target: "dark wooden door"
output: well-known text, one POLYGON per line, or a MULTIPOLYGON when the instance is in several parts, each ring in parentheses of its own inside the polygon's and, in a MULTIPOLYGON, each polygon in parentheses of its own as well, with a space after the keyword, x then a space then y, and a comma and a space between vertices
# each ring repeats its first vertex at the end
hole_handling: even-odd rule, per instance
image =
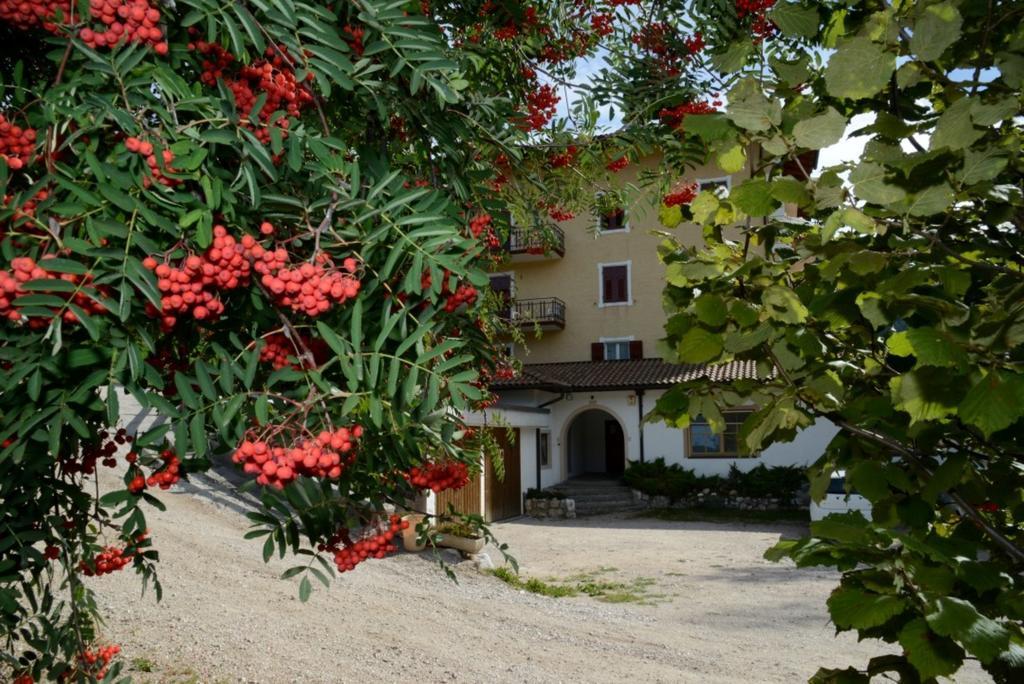
POLYGON ((488 521, 494 521, 521 515, 522 507, 521 477, 519 447, 520 432, 518 428, 510 429, 499 428, 491 431, 502 450, 504 473, 504 477, 499 479, 494 465, 489 458, 485 466, 486 471, 485 494, 485 516, 488 521))
POLYGON ((624 437, 620 424, 615 420, 606 420, 604 427, 605 455, 605 468, 607 473, 613 475, 623 475, 625 467, 625 458, 624 437))

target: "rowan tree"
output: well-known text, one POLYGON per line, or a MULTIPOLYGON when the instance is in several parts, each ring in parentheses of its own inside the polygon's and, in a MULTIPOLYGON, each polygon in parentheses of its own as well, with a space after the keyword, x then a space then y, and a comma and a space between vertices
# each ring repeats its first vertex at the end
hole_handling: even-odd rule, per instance
POLYGON ((0 187, 0 361, 5 369, 0 384, 0 670, 22 681, 111 679, 117 675, 116 648, 94 644, 97 616, 86 575, 101 577, 130 566, 155 585, 158 541, 147 534, 144 507, 161 505, 156 493, 218 462, 232 462, 252 480, 263 510, 251 516, 264 556, 298 554, 299 596, 307 600, 312 583, 391 551, 403 523, 382 513, 386 504, 404 504, 427 488, 457 488, 479 469, 482 440, 461 422, 460 413, 491 401, 487 383, 511 367, 495 346, 499 327, 485 273, 508 232, 507 203, 495 193, 522 155, 521 143, 551 138, 558 96, 542 85, 534 67, 571 76, 570 55, 584 54, 595 45, 584 7, 566 13, 558 3, 428 2, 258 0, 226 3, 209 0, 17 0, 0 2, 0 187), (124 395, 164 421, 136 434, 118 423, 124 395))

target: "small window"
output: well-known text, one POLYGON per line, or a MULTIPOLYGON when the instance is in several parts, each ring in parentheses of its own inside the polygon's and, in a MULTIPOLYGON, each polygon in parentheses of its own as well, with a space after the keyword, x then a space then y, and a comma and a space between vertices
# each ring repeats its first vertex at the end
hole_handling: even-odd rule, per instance
POLYGON ((603 342, 604 348, 604 360, 630 360, 630 340, 616 340, 614 341, 607 341, 603 342))
POLYGON ((745 420, 754 411, 732 411, 724 414, 725 428, 722 433, 717 434, 713 432, 709 423, 702 417, 698 417, 692 422, 688 431, 688 445, 689 449, 688 458, 747 458, 756 457, 756 454, 743 454, 740 449, 739 430, 745 420))
POLYGON ((727 195, 731 188, 731 176, 724 176, 726 177, 702 179, 697 180, 699 191, 712 191, 717 195, 721 197, 727 195))
POLYGON ((600 232, 605 233, 626 231, 627 227, 624 208, 616 208, 600 214, 600 232))
POLYGON ((538 452, 541 468, 549 468, 551 464, 550 461, 550 433, 546 431, 541 431, 539 437, 538 447, 538 452))
POLYGON ((600 306, 611 305, 631 304, 630 282, 630 265, 628 262, 615 264, 599 264, 600 282, 600 306))

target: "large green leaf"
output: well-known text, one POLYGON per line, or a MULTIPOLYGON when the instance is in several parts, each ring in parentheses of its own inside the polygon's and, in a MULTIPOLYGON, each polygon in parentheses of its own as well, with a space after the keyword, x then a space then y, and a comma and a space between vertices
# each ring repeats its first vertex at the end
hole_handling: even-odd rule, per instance
POLYGON ((795 126, 793 131, 797 144, 801 147, 811 149, 821 149, 834 144, 842 138, 847 125, 847 118, 830 106, 823 114, 799 121, 795 126))
POLYGON ((723 341, 722 336, 699 327, 695 327, 686 332, 679 343, 677 351, 679 361, 686 363, 703 363, 716 358, 721 354, 723 341))
POLYGON ((1005 429, 1019 421, 1024 414, 1024 375, 1008 372, 992 371, 976 383, 967 394, 957 408, 957 413, 961 420, 978 428, 987 438, 997 431, 1005 429))
POLYGON ((866 629, 879 626, 906 610, 907 604, 905 599, 892 595, 871 593, 860 588, 842 586, 834 590, 827 602, 830 614, 837 627, 841 629, 866 629))
POLYGON ((916 618, 905 625, 899 633, 899 641, 908 659, 918 672, 924 681, 940 676, 953 674, 958 670, 963 661, 964 652, 956 643, 947 638, 941 637, 930 630, 926 621, 922 618, 916 618))
POLYGON ((920 14, 913 26, 910 48, 920 60, 931 61, 938 59, 946 49, 954 43, 960 37, 962 21, 962 17, 954 4, 949 2, 943 2, 922 7, 920 14))
POLYGON ((744 78, 728 93, 728 106, 726 116, 738 126, 751 131, 763 131, 780 124, 782 118, 781 107, 778 101, 768 98, 756 80, 752 78, 744 78))
POLYGON ((910 415, 912 424, 923 421, 945 421, 957 412, 957 406, 962 395, 961 387, 951 383, 950 378, 940 373, 925 369, 893 377, 890 382, 891 394, 894 406, 910 415))
POLYGON ((951 596, 937 598, 930 602, 925 616, 929 627, 938 634, 954 638, 983 663, 989 663, 1004 653, 1009 646, 1010 634, 1008 630, 997 622, 979 613, 975 606, 966 600, 951 596))
POLYGON ((817 34, 820 18, 817 10, 814 6, 809 7, 799 3, 787 2, 779 2, 769 11, 768 15, 784 34, 806 38, 812 38, 817 34))
POLYGON ((771 286, 765 290, 762 296, 762 301, 769 316, 777 320, 788 323, 800 323, 806 321, 808 314, 808 310, 793 290, 782 286, 771 286))
POLYGON ((913 328, 893 334, 886 342, 889 352, 899 356, 916 356, 917 366, 931 366, 960 368, 965 366, 969 359, 963 348, 948 335, 933 328, 913 328))
POLYGON ((836 47, 836 52, 830 56, 825 73, 825 81, 829 94, 838 98, 860 99, 869 97, 877 93, 887 85, 896 65, 896 56, 883 46, 863 36, 840 40, 836 47))
POLYGON ((854 193, 862 199, 873 204, 886 205, 894 203, 904 199, 907 193, 901 188, 886 182, 886 168, 879 164, 865 161, 860 163, 850 174, 850 182, 853 186, 854 193))

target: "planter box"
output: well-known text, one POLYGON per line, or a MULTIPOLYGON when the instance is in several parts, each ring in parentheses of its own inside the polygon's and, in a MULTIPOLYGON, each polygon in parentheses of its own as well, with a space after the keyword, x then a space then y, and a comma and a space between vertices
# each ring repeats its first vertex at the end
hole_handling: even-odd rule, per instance
POLYGON ((438 545, 443 547, 452 548, 468 554, 477 554, 485 547, 485 539, 482 537, 472 538, 464 537, 448 534, 440 534, 439 537, 438 545))

